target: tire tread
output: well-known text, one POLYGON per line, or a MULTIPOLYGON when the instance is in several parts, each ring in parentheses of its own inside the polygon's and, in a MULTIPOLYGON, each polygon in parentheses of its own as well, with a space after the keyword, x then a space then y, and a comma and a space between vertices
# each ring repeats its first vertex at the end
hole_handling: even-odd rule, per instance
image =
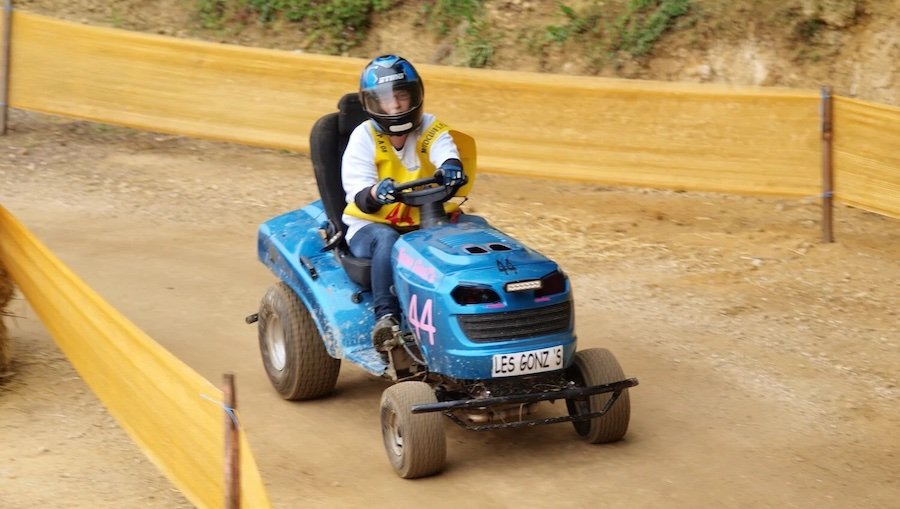
POLYGON ((284 398, 290 400, 304 400, 322 397, 332 392, 336 384, 341 362, 328 354, 317 327, 305 305, 292 289, 282 281, 271 287, 263 298, 260 308, 259 331, 259 341, 267 374, 278 392, 284 398), (286 352, 285 372, 279 376, 268 364, 268 354, 265 344, 266 315, 272 312, 280 313, 284 329, 286 352))
MULTIPOLYGON (((584 438, 589 442, 595 444, 613 442, 622 439, 626 433, 630 422, 630 397, 627 389, 624 389, 618 399, 604 416, 590 420, 590 429, 584 438)), ((605 348, 593 348, 576 352, 575 365, 581 372, 586 385, 597 385, 622 380, 626 378, 620 365, 613 354, 605 348)), ((596 411, 602 408, 613 395, 607 393, 591 396, 591 411, 596 411)))
POLYGON ((382 396, 381 406, 383 420, 385 411, 390 407, 400 418, 404 433, 404 457, 400 462, 395 461, 395 457, 388 447, 386 438, 385 446, 392 464, 400 477, 407 479, 419 478, 435 474, 442 470, 446 462, 446 438, 443 426, 443 416, 439 413, 412 414, 409 409, 414 405, 438 402, 433 391, 425 382, 403 382, 394 385, 385 390, 382 396))

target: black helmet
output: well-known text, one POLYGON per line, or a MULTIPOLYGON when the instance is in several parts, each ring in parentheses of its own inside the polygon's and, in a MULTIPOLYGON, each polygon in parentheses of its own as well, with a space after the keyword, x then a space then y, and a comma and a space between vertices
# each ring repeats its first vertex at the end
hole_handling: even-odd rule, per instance
POLYGON ((408 133, 418 127, 421 122, 423 113, 424 88, 422 80, 413 66, 404 58, 394 55, 382 55, 369 62, 364 69, 360 78, 360 100, 364 109, 381 131, 391 135, 400 135, 408 133))

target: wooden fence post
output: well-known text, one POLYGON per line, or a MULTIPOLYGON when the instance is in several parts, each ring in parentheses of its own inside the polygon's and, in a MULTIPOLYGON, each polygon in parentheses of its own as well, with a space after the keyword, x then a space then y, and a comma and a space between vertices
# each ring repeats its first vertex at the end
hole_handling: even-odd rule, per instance
POLYGON ((236 408, 236 392, 234 380, 234 374, 224 374, 224 386, 223 391, 225 410, 225 457, 224 461, 225 485, 225 509, 240 509, 241 502, 240 497, 240 450, 239 429, 235 412, 236 408))

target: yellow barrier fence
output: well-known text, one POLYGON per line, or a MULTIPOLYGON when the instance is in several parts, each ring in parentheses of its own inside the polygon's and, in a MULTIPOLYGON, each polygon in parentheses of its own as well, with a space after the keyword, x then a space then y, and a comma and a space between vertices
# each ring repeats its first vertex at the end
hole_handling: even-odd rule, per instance
MULTIPOLYGON (((704 84, 668 83, 457 68, 420 64, 427 91, 426 109, 479 140, 479 168, 490 171, 603 183, 713 191, 798 196, 821 193, 820 97, 817 91, 704 84)), ((364 60, 241 47, 80 25, 22 12, 14 12, 10 101, 13 107, 150 130, 307 152, 309 129, 322 114, 333 111, 340 95, 355 90, 364 60)), ((900 194, 897 190, 897 138, 888 135, 900 125, 900 112, 860 102, 842 101, 837 105, 839 157, 835 158, 839 200, 895 216, 900 194), (877 147, 865 153, 856 153, 857 134, 876 134, 868 140, 877 147), (878 194, 870 194, 871 186, 850 187, 878 179, 878 194), (869 170, 860 171, 862 161, 869 170)))
MULTIPOLYGON (((499 171, 631 184, 794 194, 808 194, 817 190, 818 152, 817 93, 805 91, 657 83, 555 75, 553 84, 540 74, 454 68, 422 65, 428 97, 426 108, 478 139, 482 167, 499 171)), ((16 11, 13 30, 10 102, 15 107, 149 129, 303 151, 307 150, 309 129, 318 117, 333 110, 339 96, 356 89, 363 60, 310 55, 185 40, 75 24, 16 11)))
POLYGON ((843 202, 885 215, 900 218, 900 108, 886 105, 873 104, 837 96, 834 101, 834 138, 835 196, 843 202))
MULTIPOLYGON (((222 392, 150 338, 100 297, 58 259, 4 208, 0 205, 0 261, 82 378, 148 457, 183 493, 196 507, 220 509, 225 503, 224 469, 224 412, 222 392)), ((241 434, 241 476, 242 508, 265 508, 271 505, 245 437, 241 434)))

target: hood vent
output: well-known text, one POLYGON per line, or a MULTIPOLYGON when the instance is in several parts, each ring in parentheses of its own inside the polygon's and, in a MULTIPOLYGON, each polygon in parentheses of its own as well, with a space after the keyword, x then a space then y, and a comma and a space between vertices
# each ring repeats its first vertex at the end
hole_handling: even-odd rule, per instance
POLYGON ((508 238, 486 231, 484 231, 446 236, 439 239, 440 243, 454 250, 461 250, 466 253, 478 255, 493 252, 509 251, 513 250, 516 246, 515 242, 508 238))
POLYGON ((491 243, 486 247, 479 245, 466 245, 461 248, 470 254, 485 254, 491 251, 497 252, 500 251, 509 251, 513 249, 505 244, 495 243, 491 243))

